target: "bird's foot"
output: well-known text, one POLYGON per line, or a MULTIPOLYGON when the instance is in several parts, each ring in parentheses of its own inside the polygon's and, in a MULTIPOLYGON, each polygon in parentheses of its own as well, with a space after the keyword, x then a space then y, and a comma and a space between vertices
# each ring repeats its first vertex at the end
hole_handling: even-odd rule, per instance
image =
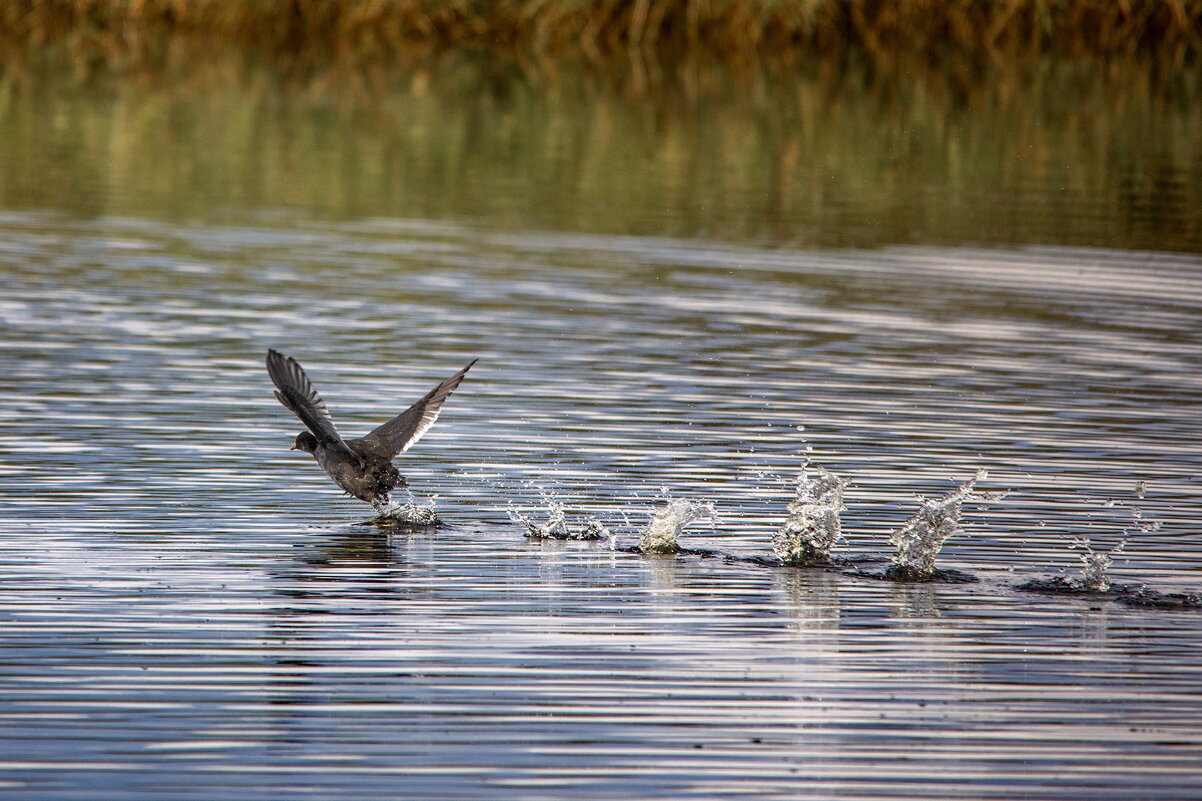
POLYGON ((371 500, 369 502, 377 514, 380 519, 389 517, 395 514, 400 505, 393 502, 390 497, 384 497, 371 500))

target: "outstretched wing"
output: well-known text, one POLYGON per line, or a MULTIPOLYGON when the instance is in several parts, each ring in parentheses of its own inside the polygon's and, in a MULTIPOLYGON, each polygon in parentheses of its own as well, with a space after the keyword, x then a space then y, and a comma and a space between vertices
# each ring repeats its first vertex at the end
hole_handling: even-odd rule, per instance
POLYGON ((473 360, 470 364, 437 386, 408 409, 361 438, 351 441, 356 450, 365 451, 379 458, 389 459, 406 450, 419 440, 430 428, 438 417, 443 403, 459 385, 468 371, 478 360, 473 360))
POLYGON ((318 394, 301 367, 295 360, 269 348, 266 361, 267 371, 276 388, 275 395, 280 402, 297 416, 315 436, 319 443, 329 448, 350 452, 337 430, 324 402, 318 394))

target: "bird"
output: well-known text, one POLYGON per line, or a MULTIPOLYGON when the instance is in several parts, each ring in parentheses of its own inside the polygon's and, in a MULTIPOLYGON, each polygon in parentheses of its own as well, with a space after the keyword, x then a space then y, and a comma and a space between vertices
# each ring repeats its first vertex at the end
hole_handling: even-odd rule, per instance
POLYGON ((430 429, 438 417, 443 404, 478 360, 474 360, 461 370, 442 382, 406 410, 362 437, 346 440, 339 433, 326 406, 297 360, 269 348, 266 359, 267 371, 275 387, 275 397, 305 424, 307 430, 298 434, 290 449, 310 453, 322 468, 347 494, 370 504, 382 516, 391 505, 391 493, 397 486, 408 486, 406 481, 391 460, 411 447, 430 429))

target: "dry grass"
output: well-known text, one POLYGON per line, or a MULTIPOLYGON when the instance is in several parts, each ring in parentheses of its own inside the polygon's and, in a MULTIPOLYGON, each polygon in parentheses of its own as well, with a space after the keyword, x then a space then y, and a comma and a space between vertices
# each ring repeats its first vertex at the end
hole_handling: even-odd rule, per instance
POLYGON ((635 51, 653 61, 699 54, 729 62, 756 61, 770 55, 798 56, 861 53, 870 61, 887 63, 901 54, 943 61, 952 58, 989 58, 996 53, 1023 51, 1126 55, 1145 54, 1179 63, 1194 59, 1202 48, 1202 0, 495 0, 78 0, 0 0, 0 29, 8 52, 29 52, 52 44, 70 50, 76 57, 110 65, 146 64, 160 57, 172 39, 247 49, 267 57, 314 60, 387 56, 409 47, 509 49, 535 59, 581 59, 598 62, 635 51))

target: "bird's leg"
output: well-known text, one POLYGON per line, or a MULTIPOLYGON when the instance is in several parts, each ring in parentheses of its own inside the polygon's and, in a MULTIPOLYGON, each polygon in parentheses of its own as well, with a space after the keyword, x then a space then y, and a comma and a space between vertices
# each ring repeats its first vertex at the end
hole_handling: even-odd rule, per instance
POLYGON ((378 500, 373 498, 369 502, 378 515, 382 517, 386 515, 387 511, 380 503, 378 500))

